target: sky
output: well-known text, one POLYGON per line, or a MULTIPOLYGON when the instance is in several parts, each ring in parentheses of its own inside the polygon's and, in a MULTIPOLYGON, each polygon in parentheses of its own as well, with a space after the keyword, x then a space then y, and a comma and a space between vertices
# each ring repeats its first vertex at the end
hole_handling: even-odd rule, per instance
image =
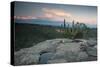
POLYGON ((97 25, 97 7, 95 6, 88 6, 76 5, 60 4, 53 4, 43 3, 45 4, 41 3, 37 3, 25 2, 15 2, 14 17, 16 19, 21 19, 25 20, 30 19, 37 19, 41 20, 39 19, 43 20, 56 21, 56 22, 59 21, 64 21, 64 19, 68 22, 72 22, 74 20, 76 22, 84 23, 93 25, 97 25))

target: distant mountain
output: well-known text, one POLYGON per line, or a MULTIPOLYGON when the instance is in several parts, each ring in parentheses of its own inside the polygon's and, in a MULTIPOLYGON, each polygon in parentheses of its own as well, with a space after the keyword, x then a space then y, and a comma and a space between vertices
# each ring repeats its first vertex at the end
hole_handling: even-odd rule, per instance
MULTIPOLYGON (((15 19, 15 23, 22 23, 35 24, 47 25, 54 26, 62 26, 60 25, 64 23, 60 21, 53 21, 41 19, 29 19, 25 20, 24 18, 24 20, 20 19, 15 19)), ((92 28, 96 28, 98 26, 91 24, 85 24, 89 27, 92 28)), ((69 24, 70 28, 72 24, 71 22, 70 22, 66 22, 66 24, 69 24)), ((68 25, 66 25, 66 26, 67 26, 68 25)))

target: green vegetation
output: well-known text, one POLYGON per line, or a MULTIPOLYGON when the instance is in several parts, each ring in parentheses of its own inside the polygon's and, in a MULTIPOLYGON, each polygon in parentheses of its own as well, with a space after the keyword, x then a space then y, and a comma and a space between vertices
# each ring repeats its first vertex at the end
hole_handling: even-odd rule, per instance
POLYGON ((63 36, 63 34, 56 31, 56 29, 60 29, 60 27, 47 26, 43 25, 31 24, 26 24, 16 23, 15 26, 15 51, 17 51, 21 49, 21 48, 25 48, 30 47, 38 43, 49 39, 62 38, 63 36))
POLYGON ((64 18, 64 22, 65 23, 61 24, 61 28, 59 25, 59 27, 55 26, 39 25, 35 24, 26 24, 16 23, 15 26, 15 51, 17 51, 23 48, 31 47, 31 46, 35 45, 40 42, 51 39, 60 38, 69 38, 73 39, 78 38, 97 38, 97 29, 95 28, 88 28, 85 24, 77 22, 75 23, 73 20, 72 25, 71 27, 68 23, 67 25, 64 18))
POLYGON ((64 37, 73 39, 78 38, 86 38, 89 31, 89 28, 83 23, 76 22, 76 25, 74 21, 72 23, 72 27, 71 25, 70 27, 68 23, 66 28, 65 25, 66 27, 65 20, 64 18, 64 25, 63 23, 64 27, 64 37))

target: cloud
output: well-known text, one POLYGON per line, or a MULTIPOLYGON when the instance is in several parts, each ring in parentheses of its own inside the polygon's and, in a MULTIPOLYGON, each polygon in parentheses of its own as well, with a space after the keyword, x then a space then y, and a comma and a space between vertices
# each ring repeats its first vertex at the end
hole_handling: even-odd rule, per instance
POLYGON ((59 21, 63 21, 65 19, 67 20, 65 21, 72 22, 74 19, 77 23, 77 21, 81 23, 92 24, 96 24, 97 20, 96 18, 86 17, 88 16, 84 17, 86 16, 81 17, 83 16, 77 16, 63 10, 57 9, 43 8, 42 10, 44 14, 41 18, 46 18, 47 19, 59 21))
POLYGON ((74 16, 73 15, 73 19, 76 21, 80 22, 81 23, 92 24, 96 24, 97 23, 97 19, 95 18, 84 17, 74 16))
POLYGON ((64 11, 63 10, 55 9, 43 8, 42 10, 46 13, 48 13, 56 16, 65 17, 71 17, 71 14, 64 11))
POLYGON ((47 19, 45 20, 59 21, 64 21, 62 20, 66 19, 66 22, 72 22, 74 19, 76 23, 77 21, 81 23, 92 24, 96 24, 97 20, 96 18, 86 17, 88 16, 83 16, 75 15, 64 10, 59 9, 47 8, 42 8, 41 11, 42 9, 41 13, 43 14, 38 15, 38 14, 30 16, 14 16, 15 19, 45 19, 43 20, 47 19))
POLYGON ((57 21, 62 20, 65 18, 70 18, 72 15, 70 13, 63 11, 65 10, 53 9, 47 8, 43 8, 42 10, 44 14, 43 13, 43 17, 42 15, 41 18, 45 18, 53 20, 59 20, 57 21))
POLYGON ((24 19, 22 20, 29 19, 38 19, 36 17, 32 16, 14 16, 14 19, 24 19))

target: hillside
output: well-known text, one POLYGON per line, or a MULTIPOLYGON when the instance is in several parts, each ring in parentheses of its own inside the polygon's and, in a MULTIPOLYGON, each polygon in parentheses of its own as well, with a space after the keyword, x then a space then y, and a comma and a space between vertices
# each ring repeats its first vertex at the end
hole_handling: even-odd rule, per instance
MULTIPOLYGON (((23 48, 31 47, 31 46, 35 45, 40 42, 51 39, 59 38, 67 38, 69 35, 66 37, 65 37, 66 33, 64 36, 64 32, 62 27, 55 26, 45 25, 30 24, 27 24, 23 23, 25 24, 21 23, 15 23, 15 51, 17 51, 23 48), (60 31, 61 30, 63 31, 60 31)), ((96 40, 97 34, 97 29, 93 28, 94 29, 88 29, 91 31, 87 32, 89 33, 85 35, 88 35, 85 37, 89 39, 90 38, 94 39, 95 38, 96 40)))

